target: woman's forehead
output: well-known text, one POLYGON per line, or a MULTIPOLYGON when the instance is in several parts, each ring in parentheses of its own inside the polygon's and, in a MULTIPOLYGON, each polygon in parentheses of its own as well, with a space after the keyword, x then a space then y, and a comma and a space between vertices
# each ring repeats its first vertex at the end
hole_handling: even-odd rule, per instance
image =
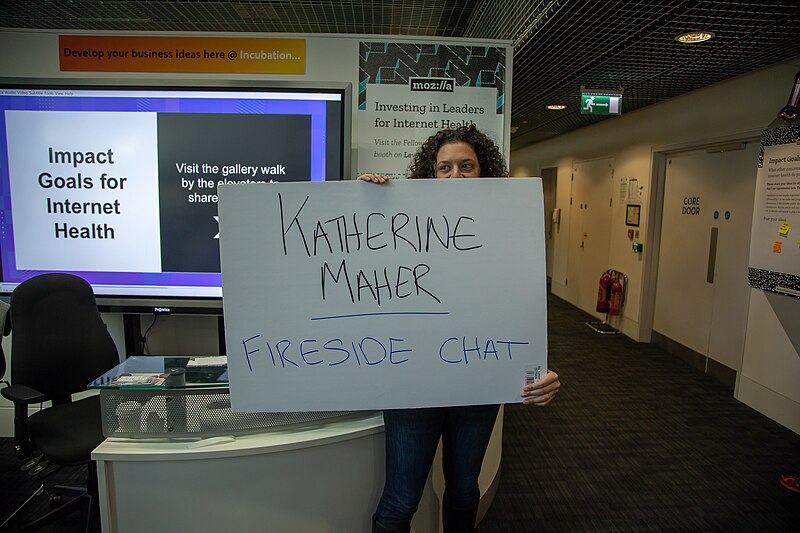
POLYGON ((461 159, 477 159, 477 154, 473 147, 468 143, 461 141, 443 144, 437 152, 437 160, 450 159, 456 158, 461 159))

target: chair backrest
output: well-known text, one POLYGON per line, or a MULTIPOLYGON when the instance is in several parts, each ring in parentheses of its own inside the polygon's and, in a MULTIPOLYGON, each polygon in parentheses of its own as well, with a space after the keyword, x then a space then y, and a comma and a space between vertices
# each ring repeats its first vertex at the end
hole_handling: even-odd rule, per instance
POLYGON ((10 307, 13 329, 11 341, 11 383, 29 386, 56 400, 63 400, 73 393, 85 390, 87 384, 119 363, 118 351, 99 313, 91 286, 83 278, 68 274, 43 274, 24 281, 12 293, 10 307))

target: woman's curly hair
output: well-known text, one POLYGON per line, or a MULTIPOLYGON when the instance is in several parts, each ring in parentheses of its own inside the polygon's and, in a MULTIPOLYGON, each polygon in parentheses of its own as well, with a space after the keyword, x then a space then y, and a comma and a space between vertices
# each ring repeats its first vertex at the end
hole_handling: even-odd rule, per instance
POLYGON ((434 178, 436 159, 439 149, 446 144, 462 142, 470 144, 477 154, 481 173, 481 177, 503 177, 508 176, 508 171, 502 155, 496 144, 484 134, 478 130, 474 124, 472 124, 455 129, 444 129, 433 135, 423 142, 414 156, 409 167, 409 179, 434 178))

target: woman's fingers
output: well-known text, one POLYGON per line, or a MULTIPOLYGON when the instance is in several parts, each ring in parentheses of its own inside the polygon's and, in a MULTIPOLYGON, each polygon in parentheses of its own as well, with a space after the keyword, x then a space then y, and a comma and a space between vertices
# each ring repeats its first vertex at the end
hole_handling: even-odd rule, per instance
POLYGON ((363 174, 358 176, 358 180, 367 181, 380 184, 386 183, 392 180, 392 178, 388 176, 380 174, 363 174))
POLYGON ((558 374, 550 370, 543 378, 536 382, 524 386, 520 396, 523 398, 523 404, 530 405, 544 406, 550 403, 560 389, 560 380, 558 374))

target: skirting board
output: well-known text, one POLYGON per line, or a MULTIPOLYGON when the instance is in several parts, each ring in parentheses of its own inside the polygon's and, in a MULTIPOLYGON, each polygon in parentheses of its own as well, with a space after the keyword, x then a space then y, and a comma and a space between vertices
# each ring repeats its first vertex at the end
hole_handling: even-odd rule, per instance
POLYGON ((794 401, 765 387, 741 374, 739 381, 736 398, 743 403, 800 435, 800 403, 794 401))

